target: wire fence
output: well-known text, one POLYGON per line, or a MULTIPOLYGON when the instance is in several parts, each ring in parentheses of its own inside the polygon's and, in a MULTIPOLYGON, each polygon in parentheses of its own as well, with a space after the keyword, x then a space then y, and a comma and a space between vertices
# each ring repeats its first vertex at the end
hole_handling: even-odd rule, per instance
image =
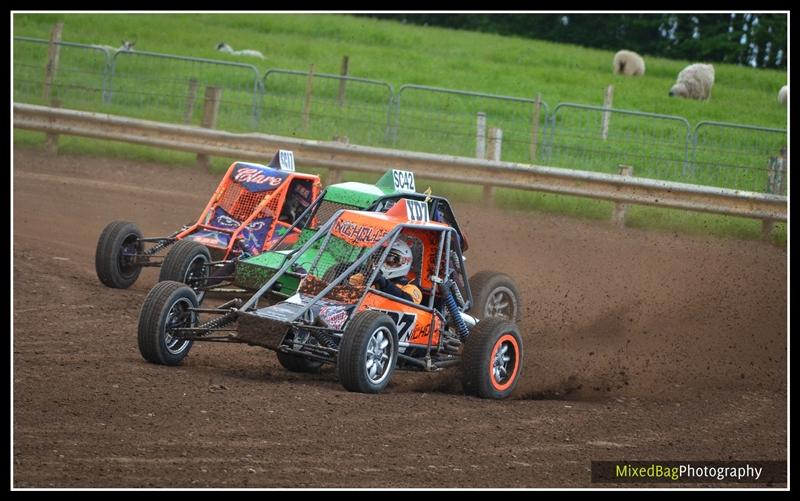
POLYGON ((262 107, 264 119, 260 130, 272 134, 332 140, 368 145, 384 145, 394 91, 392 85, 382 81, 347 76, 278 69, 270 69, 265 72, 262 81, 264 92, 262 107))
POLYGON ((690 165, 691 170, 689 178, 698 184, 718 185, 737 189, 786 195, 785 161, 775 172, 774 162, 786 154, 780 154, 788 147, 786 130, 735 124, 703 121, 697 124, 693 132, 690 165))
POLYGON ((51 104, 54 98, 65 107, 131 116, 173 123, 203 124, 207 89, 219 88, 215 127, 236 132, 257 131, 271 134, 469 157, 491 157, 487 143, 494 128, 502 130, 500 158, 506 161, 616 173, 620 164, 632 165, 636 176, 776 194, 787 193, 785 151, 788 146, 787 130, 738 124, 704 121, 693 127, 682 117, 561 102, 552 109, 541 98, 519 97, 409 84, 395 88, 388 82, 357 77, 272 68, 261 75, 254 65, 139 51, 123 51, 101 46, 59 41, 59 63, 49 87, 45 81, 50 40, 14 36, 13 51, 13 100, 38 104, 51 104))
MULTIPOLYGON (((50 88, 49 98, 73 105, 85 106, 100 105, 106 88, 111 55, 109 48, 68 42, 60 42, 58 70, 50 88)), ((44 91, 50 41, 25 37, 15 37, 13 46, 14 88, 15 101, 18 95, 33 104, 50 104, 44 91)))
POLYGON ((480 156, 479 150, 486 151, 480 144, 485 134, 476 129, 478 113, 482 114, 487 130, 493 128, 502 130, 502 158, 509 161, 531 163, 535 161, 537 149, 541 143, 548 107, 547 103, 540 100, 418 85, 407 84, 401 86, 395 98, 394 116, 390 133, 392 146, 396 148, 426 151, 462 156, 480 156))
POLYGON ((584 169, 616 173, 618 164, 635 165, 637 176, 657 179, 672 180, 684 177, 691 134, 691 128, 688 121, 680 117, 567 103, 560 103, 554 109, 548 120, 544 161, 549 165, 556 166, 582 165, 584 169))
POLYGON ((154 108, 165 114, 166 121, 192 123, 197 121, 202 109, 203 89, 214 87, 222 89, 223 105, 219 109, 217 127, 234 131, 241 131, 257 128, 259 123, 259 107, 262 90, 258 69, 253 65, 231 62, 136 51, 115 53, 111 63, 109 81, 105 104, 113 109, 125 110, 133 108, 145 113, 154 108))

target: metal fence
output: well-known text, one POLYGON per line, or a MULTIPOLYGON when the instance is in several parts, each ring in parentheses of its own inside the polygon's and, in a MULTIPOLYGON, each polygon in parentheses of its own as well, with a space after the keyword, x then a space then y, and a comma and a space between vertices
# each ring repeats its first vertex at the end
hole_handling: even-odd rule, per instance
MULTIPOLYGON (((62 41, 58 43, 59 51, 59 66, 50 87, 50 99, 56 99, 62 102, 84 106, 101 103, 106 89, 111 53, 103 47, 62 41)), ((44 88, 46 67, 50 41, 27 37, 14 37, 13 60, 14 73, 13 78, 14 96, 24 97, 27 102, 38 104, 45 104, 44 88)))
POLYGON ((280 69, 268 69, 262 78, 264 93, 262 107, 264 119, 260 130, 272 134, 347 142, 366 145, 382 145, 385 141, 394 90, 393 85, 382 81, 356 77, 280 69))
POLYGON ((588 170, 616 173, 618 164, 635 165, 635 176, 676 181, 683 176, 688 161, 691 127, 688 121, 681 117, 568 103, 559 103, 548 118, 544 162, 548 165, 565 167, 579 165, 588 170))
POLYGON ((486 127, 502 129, 502 156, 504 160, 528 163, 535 162, 537 149, 541 141, 549 108, 547 103, 533 99, 410 84, 400 86, 395 98, 394 113, 390 133, 392 146, 396 148, 465 156, 476 156, 476 119, 478 112, 485 115, 486 127))
POLYGON ((212 86, 222 89, 222 104, 219 108, 217 127, 234 131, 245 131, 258 127, 260 102, 262 92, 258 69, 254 65, 239 63, 138 51, 127 52, 119 51, 112 56, 108 89, 105 102, 111 112, 122 112, 132 109, 141 110, 139 115, 144 117, 148 110, 156 109, 166 116, 166 121, 196 123, 202 110, 203 89, 212 86))
POLYGON ((787 130, 717 122, 703 121, 696 125, 692 138, 691 172, 686 177, 688 182, 707 185, 722 186, 736 189, 786 195, 785 172, 775 171, 773 165, 775 159, 781 156, 781 150, 788 147, 787 130))
MULTIPOLYGON (((124 52, 98 46, 61 41, 58 70, 50 88, 50 96, 59 100, 62 106, 184 124, 200 124, 206 88, 221 88, 216 127, 234 132, 257 131, 278 135, 349 143, 469 157, 476 157, 478 114, 484 115, 486 128, 502 128, 502 160, 616 173, 618 164, 634 165, 636 176, 753 191, 783 194, 786 190, 785 162, 776 161, 782 148, 788 148, 787 130, 717 122, 699 122, 693 130, 686 118, 562 102, 551 110, 544 100, 407 84, 395 91, 390 83, 366 78, 270 68, 262 76, 254 65, 139 51, 124 52)), ((43 95, 50 40, 14 36, 13 53, 13 100, 37 104, 51 104, 43 95)))

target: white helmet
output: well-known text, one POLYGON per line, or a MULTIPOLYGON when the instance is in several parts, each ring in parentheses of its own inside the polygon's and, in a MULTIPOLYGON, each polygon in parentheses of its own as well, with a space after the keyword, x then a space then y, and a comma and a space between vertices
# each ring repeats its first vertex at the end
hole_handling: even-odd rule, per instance
POLYGON ((413 257, 411 249, 405 241, 397 239, 394 243, 391 248, 384 263, 381 268, 381 270, 385 278, 390 279, 396 278, 402 276, 407 275, 411 268, 413 257))

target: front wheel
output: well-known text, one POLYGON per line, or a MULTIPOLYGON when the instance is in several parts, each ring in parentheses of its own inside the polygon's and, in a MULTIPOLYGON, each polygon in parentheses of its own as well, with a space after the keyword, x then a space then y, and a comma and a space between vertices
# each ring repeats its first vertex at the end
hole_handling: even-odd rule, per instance
POLYGON ((497 317, 519 323, 521 316, 521 311, 518 291, 511 277, 505 274, 491 271, 481 271, 472 276, 469 281, 474 303, 469 312, 481 319, 497 317))
POLYGON ((466 393, 484 398, 501 399, 508 397, 512 392, 521 374, 523 355, 523 346, 522 339, 515 324, 502 318, 488 318, 478 322, 471 332, 465 343, 462 359, 461 376, 463 388, 466 393))
POLYGON ((150 290, 144 301, 139 315, 138 334, 138 344, 139 350, 144 359, 152 363, 174 366, 180 364, 187 355, 192 346, 193 341, 178 337, 174 329, 197 326, 197 313, 191 309, 197 307, 198 303, 197 298, 193 290, 184 284, 172 281, 160 282, 150 290))
MULTIPOLYGON (((276 353, 279 363, 286 369, 293 372, 310 373, 318 372, 323 364, 323 362, 288 353, 277 351, 276 353)), ((316 339, 311 336, 308 332, 292 332, 284 342, 294 349, 301 350, 303 344, 316 344, 316 339)))
POLYGON ((204 293, 201 289, 207 285, 208 281, 211 257, 207 247, 191 240, 179 240, 173 246, 165 257, 160 270, 159 280, 181 282, 192 288, 198 297, 198 302, 202 302, 204 293))
POLYGON ((130 287, 139 277, 142 266, 136 263, 136 256, 143 251, 142 234, 136 224, 125 221, 114 221, 105 227, 98 240, 95 257, 96 273, 100 281, 108 287, 123 289, 130 287))
POLYGON ((395 368, 398 350, 398 340, 395 325, 389 316, 379 311, 367 310, 357 314, 348 324, 341 341, 337 363, 340 382, 349 391, 365 393, 380 393, 387 385, 395 368))

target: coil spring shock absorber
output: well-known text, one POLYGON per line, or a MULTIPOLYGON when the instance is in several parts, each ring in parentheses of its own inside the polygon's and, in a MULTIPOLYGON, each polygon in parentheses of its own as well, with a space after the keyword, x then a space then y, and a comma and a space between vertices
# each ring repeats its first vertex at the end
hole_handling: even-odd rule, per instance
POLYGON ((458 292, 457 288, 452 280, 449 280, 443 288, 445 293, 444 299, 446 307, 455 325, 459 338, 464 342, 469 335, 469 330, 461 315, 456 299, 454 291, 458 292))
POLYGON ((457 283, 453 280, 450 281, 452 292, 456 300, 459 307, 463 309, 465 305, 465 302, 462 295, 457 283))
POLYGON ((217 329, 225 326, 235 321, 235 316, 232 311, 218 318, 213 319, 197 327, 200 329, 207 330, 217 329))
POLYGON ((330 349, 337 349, 337 345, 335 341, 331 337, 331 336, 326 333, 319 331, 315 332, 313 331, 309 331, 310 335, 318 340, 320 344, 330 349))

